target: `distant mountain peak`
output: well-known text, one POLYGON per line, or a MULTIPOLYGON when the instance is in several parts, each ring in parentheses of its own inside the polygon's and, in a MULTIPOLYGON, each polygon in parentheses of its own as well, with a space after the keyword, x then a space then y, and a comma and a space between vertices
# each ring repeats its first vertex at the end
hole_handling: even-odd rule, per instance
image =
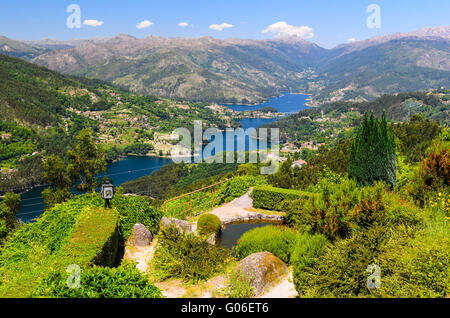
POLYGON ((446 39, 450 39, 450 26, 444 26, 438 27, 425 28, 417 30, 411 32, 401 33, 400 32, 393 34, 382 36, 375 37, 368 39, 364 40, 356 41, 339 45, 334 49, 344 49, 345 53, 349 53, 353 51, 360 50, 373 46, 374 46, 394 40, 406 38, 417 38, 425 40, 426 39, 437 38, 446 39))

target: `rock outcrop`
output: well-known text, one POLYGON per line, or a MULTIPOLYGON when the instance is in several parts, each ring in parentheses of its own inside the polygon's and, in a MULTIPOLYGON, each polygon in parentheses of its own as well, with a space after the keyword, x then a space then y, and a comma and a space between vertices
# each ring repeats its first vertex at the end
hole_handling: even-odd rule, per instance
POLYGON ((135 224, 132 230, 132 233, 128 239, 127 244, 128 245, 139 247, 145 247, 150 246, 153 239, 153 236, 151 232, 142 224, 138 223, 139 224, 135 224))
POLYGON ((238 263, 236 270, 244 274, 249 281, 254 290, 255 297, 262 294, 282 277, 287 273, 288 269, 286 264, 277 257, 268 252, 261 252, 250 255, 238 263))
POLYGON ((222 221, 222 225, 226 225, 236 223, 241 223, 255 221, 264 221, 278 223, 283 223, 285 220, 285 216, 276 214, 270 215, 262 213, 250 213, 250 212, 245 214, 233 216, 228 218, 224 218, 222 221))
POLYGON ((187 221, 180 220, 173 218, 162 217, 160 225, 161 229, 169 227, 174 226, 179 230, 182 232, 188 233, 192 233, 193 232, 191 223, 187 221))

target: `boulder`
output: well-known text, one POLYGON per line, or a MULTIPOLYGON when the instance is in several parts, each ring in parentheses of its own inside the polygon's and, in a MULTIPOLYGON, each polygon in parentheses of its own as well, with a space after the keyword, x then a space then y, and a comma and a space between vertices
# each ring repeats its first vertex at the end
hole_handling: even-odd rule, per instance
POLYGON ((215 245, 217 241, 218 235, 214 233, 212 234, 208 237, 207 242, 211 245, 215 245))
POLYGON ((179 219, 163 217, 161 220, 160 226, 161 228, 165 228, 173 226, 175 226, 179 231, 187 233, 192 233, 192 224, 187 221, 179 220, 179 219))
POLYGON ((250 255, 238 263, 236 270, 244 274, 245 277, 249 280, 252 287, 253 287, 255 296, 260 296, 269 288, 281 277, 287 273, 288 269, 287 265, 277 257, 268 252, 261 252, 250 255))
POLYGON ((153 239, 152 233, 142 224, 138 223, 133 226, 132 232, 127 242, 127 245, 142 247, 150 246, 151 243, 153 239))

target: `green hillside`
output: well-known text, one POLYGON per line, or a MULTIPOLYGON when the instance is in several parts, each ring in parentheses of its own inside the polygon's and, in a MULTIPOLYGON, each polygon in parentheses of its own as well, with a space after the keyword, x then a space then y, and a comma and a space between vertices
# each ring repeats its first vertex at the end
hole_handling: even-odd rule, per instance
POLYGON ((392 41, 347 54, 322 64, 316 70, 318 76, 310 86, 315 94, 315 99, 322 100, 331 100, 338 98, 342 98, 346 100, 359 98, 372 99, 383 94, 430 89, 436 89, 450 86, 450 41, 444 39, 436 40, 403 39, 392 41), (319 89, 312 88, 319 82, 319 89))
POLYGON ((222 128, 236 124, 225 111, 209 109, 202 104, 164 99, 134 94, 100 81, 63 75, 19 59, 0 54, 0 169, 0 193, 9 189, 28 188, 41 182, 42 166, 42 158, 52 154, 64 157, 68 149, 72 148, 75 142, 75 136, 84 128, 91 128, 107 150, 112 150, 109 159, 113 160, 123 153, 133 153, 146 154, 153 149, 157 152, 160 146, 168 143, 164 139, 158 140, 159 136, 169 135, 175 129, 181 127, 192 127, 193 120, 202 120, 210 126, 222 128))

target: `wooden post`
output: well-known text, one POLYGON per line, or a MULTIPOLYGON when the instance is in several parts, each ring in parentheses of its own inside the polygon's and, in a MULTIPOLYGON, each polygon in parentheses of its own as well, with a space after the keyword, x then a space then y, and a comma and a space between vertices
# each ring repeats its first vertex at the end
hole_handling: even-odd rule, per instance
POLYGON ((214 190, 212 187, 211 191, 212 195, 212 208, 214 208, 214 190))
POLYGON ((191 216, 192 212, 192 194, 189 194, 189 216, 191 216))

